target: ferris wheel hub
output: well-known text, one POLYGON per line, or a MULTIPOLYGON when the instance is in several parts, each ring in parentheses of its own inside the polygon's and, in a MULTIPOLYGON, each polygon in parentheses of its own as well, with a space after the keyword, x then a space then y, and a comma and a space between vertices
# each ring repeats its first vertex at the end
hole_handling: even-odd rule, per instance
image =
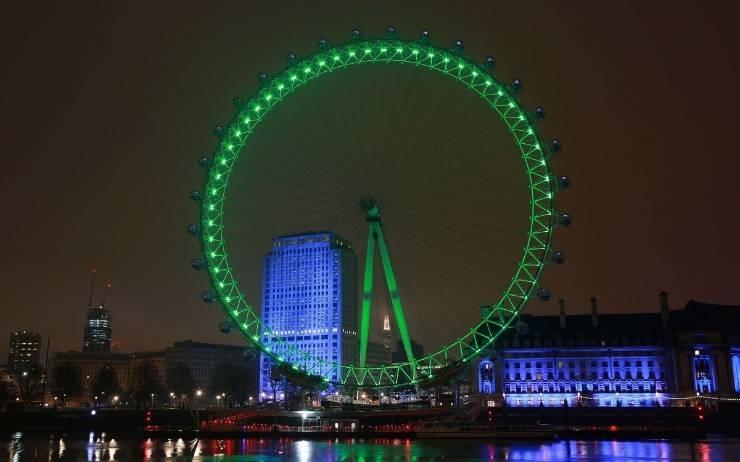
POLYGON ((381 222, 381 215, 379 206, 375 200, 370 196, 366 196, 361 200, 360 205, 361 209, 366 212, 366 222, 381 222))

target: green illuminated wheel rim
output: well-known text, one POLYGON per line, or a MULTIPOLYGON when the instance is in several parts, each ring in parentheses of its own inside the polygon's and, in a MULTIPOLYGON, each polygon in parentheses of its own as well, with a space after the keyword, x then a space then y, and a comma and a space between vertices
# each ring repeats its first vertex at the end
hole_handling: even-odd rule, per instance
POLYGON ((452 51, 433 46, 426 41, 413 41, 394 39, 359 39, 332 47, 324 46, 316 53, 292 64, 287 69, 267 80, 252 98, 240 105, 235 116, 220 133, 220 141, 209 163, 203 190, 198 196, 201 201, 199 234, 205 268, 208 272, 213 291, 203 295, 210 301, 218 299, 230 322, 260 351, 301 374, 312 376, 330 368, 339 369, 340 373, 336 384, 348 387, 396 387, 429 383, 464 364, 483 352, 507 328, 511 326, 524 306, 535 294, 544 266, 552 257, 550 245, 553 228, 558 220, 554 203, 557 181, 550 169, 547 151, 530 115, 520 105, 507 87, 496 79, 487 69, 452 51), (377 63, 410 64, 422 69, 438 72, 453 79, 484 100, 506 126, 519 152, 529 186, 529 223, 525 246, 514 273, 499 299, 479 322, 455 341, 428 355, 405 362, 379 366, 340 365, 314 356, 278 339, 267 344, 262 341, 263 335, 274 336, 236 283, 229 260, 224 234, 224 206, 232 172, 251 135, 268 112, 310 81, 337 70, 360 65, 369 65, 377 63))

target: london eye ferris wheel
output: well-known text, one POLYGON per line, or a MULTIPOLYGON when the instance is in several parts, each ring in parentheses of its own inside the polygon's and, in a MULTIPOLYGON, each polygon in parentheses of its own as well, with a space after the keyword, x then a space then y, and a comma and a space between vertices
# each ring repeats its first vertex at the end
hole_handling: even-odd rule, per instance
POLYGON ((544 108, 526 109, 521 100, 522 83, 518 78, 504 84, 497 75, 493 57, 477 63, 465 55, 463 41, 455 41, 451 48, 435 46, 426 30, 415 40, 402 39, 391 26, 381 38, 366 38, 356 29, 348 42, 335 45, 319 39, 317 50, 303 59, 289 53, 287 67, 273 75, 258 74, 259 87, 249 99, 234 98, 236 111, 228 124, 213 129, 219 140, 213 153, 199 160, 206 173, 202 188, 189 194, 200 205, 200 221, 187 227, 200 241, 201 255, 191 262, 194 269, 206 271, 212 288, 202 294, 203 301, 219 303, 230 325, 270 359, 303 379, 315 378, 347 387, 395 387, 430 384, 449 376, 488 348, 504 330, 514 326, 522 309, 533 298, 549 299, 550 291, 539 284, 545 265, 564 263, 565 255, 551 247, 554 228, 571 224, 571 216, 556 208, 556 194, 570 184, 569 177, 553 174, 550 159, 562 147, 558 140, 545 141, 539 132, 544 108), (279 235, 292 235, 318 229, 332 230, 355 256, 358 289, 352 300, 356 323, 341 328, 351 331, 356 354, 336 360, 302 347, 264 320, 264 258, 279 235), (368 353, 385 315, 391 317, 400 349, 395 359, 379 365, 368 353), (420 353, 413 340, 422 340, 428 352, 420 353))

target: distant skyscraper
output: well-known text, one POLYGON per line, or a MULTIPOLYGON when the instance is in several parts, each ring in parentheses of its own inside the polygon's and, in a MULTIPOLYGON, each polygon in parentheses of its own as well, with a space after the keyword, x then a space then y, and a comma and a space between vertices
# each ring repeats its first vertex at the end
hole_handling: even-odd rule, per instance
MULTIPOLYGON (((340 364, 357 364, 359 352, 357 334, 357 257, 349 241, 332 232, 316 232, 274 238, 272 250, 263 259, 262 318, 265 325, 285 342, 322 359, 340 364)), ((270 379, 272 360, 263 355, 260 361, 260 399, 271 399, 273 394, 270 379)), ((321 375, 331 380, 339 379, 339 368, 320 371, 321 375)), ((264 331, 262 341, 269 346, 276 339, 264 331)), ((277 353, 281 353, 281 345, 273 344, 272 349, 277 353)), ((276 399, 281 399, 281 390, 275 390, 276 399)))
POLYGON ((383 348, 387 351, 392 351, 392 337, 389 318, 389 315, 386 314, 384 318, 383 325, 382 340, 383 348))
POLYGON ((39 364, 39 356, 41 344, 41 334, 24 330, 20 331, 11 332, 10 336, 8 358, 8 364, 9 368, 17 372, 37 369, 39 364))
POLYGON ((91 277, 91 283, 86 320, 83 336, 83 343, 82 350, 86 353, 106 353, 110 352, 112 333, 112 317, 110 312, 104 307, 106 298, 111 285, 107 283, 105 293, 100 304, 93 304, 93 298, 96 272, 93 269, 91 277))
POLYGON ((88 308, 86 321, 83 338, 83 352, 94 353, 106 353, 110 352, 112 332, 112 318, 110 312, 101 305, 88 308))

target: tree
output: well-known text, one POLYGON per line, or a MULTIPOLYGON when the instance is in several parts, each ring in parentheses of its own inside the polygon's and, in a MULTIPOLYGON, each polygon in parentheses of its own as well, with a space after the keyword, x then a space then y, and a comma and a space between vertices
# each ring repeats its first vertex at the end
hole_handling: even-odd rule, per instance
POLYGON ((18 375, 18 387, 21 399, 26 407, 32 401, 36 393, 41 382, 41 377, 37 369, 30 369, 32 370, 24 371, 18 375))
POLYGON ((81 370, 78 364, 64 362, 55 366, 53 373, 53 381, 52 391, 64 405, 67 398, 71 398, 79 395, 82 391, 82 375, 81 370))
POLYGON ((132 372, 132 382, 131 395, 136 404, 136 408, 139 409, 142 403, 148 402, 154 396, 162 395, 162 388, 158 378, 158 370, 155 364, 151 360, 146 360, 137 365, 132 372))
POLYGON ((211 383, 208 391, 213 395, 225 394, 224 400, 230 403, 241 403, 247 401, 250 392, 255 378, 253 371, 242 365, 235 365, 224 362, 219 362, 214 368, 211 378, 211 383))
POLYGON ((120 387, 117 379, 117 375, 114 368, 109 365, 104 365, 99 371, 92 388, 92 392, 93 394, 99 402, 104 403, 111 399, 114 394, 119 391, 120 387))
POLYGON ((10 395, 7 384, 1 381, 0 382, 0 405, 7 403, 10 399, 10 395))
POLYGON ((195 388, 195 382, 192 372, 190 368, 181 363, 176 363, 170 369, 168 367, 166 381, 168 389, 174 392, 179 397, 192 395, 195 388))
POLYGON ((252 392, 253 384, 257 381, 253 371, 242 365, 239 365, 232 368, 232 386, 231 391, 233 399, 237 402, 242 403, 247 401, 249 394, 252 392))

